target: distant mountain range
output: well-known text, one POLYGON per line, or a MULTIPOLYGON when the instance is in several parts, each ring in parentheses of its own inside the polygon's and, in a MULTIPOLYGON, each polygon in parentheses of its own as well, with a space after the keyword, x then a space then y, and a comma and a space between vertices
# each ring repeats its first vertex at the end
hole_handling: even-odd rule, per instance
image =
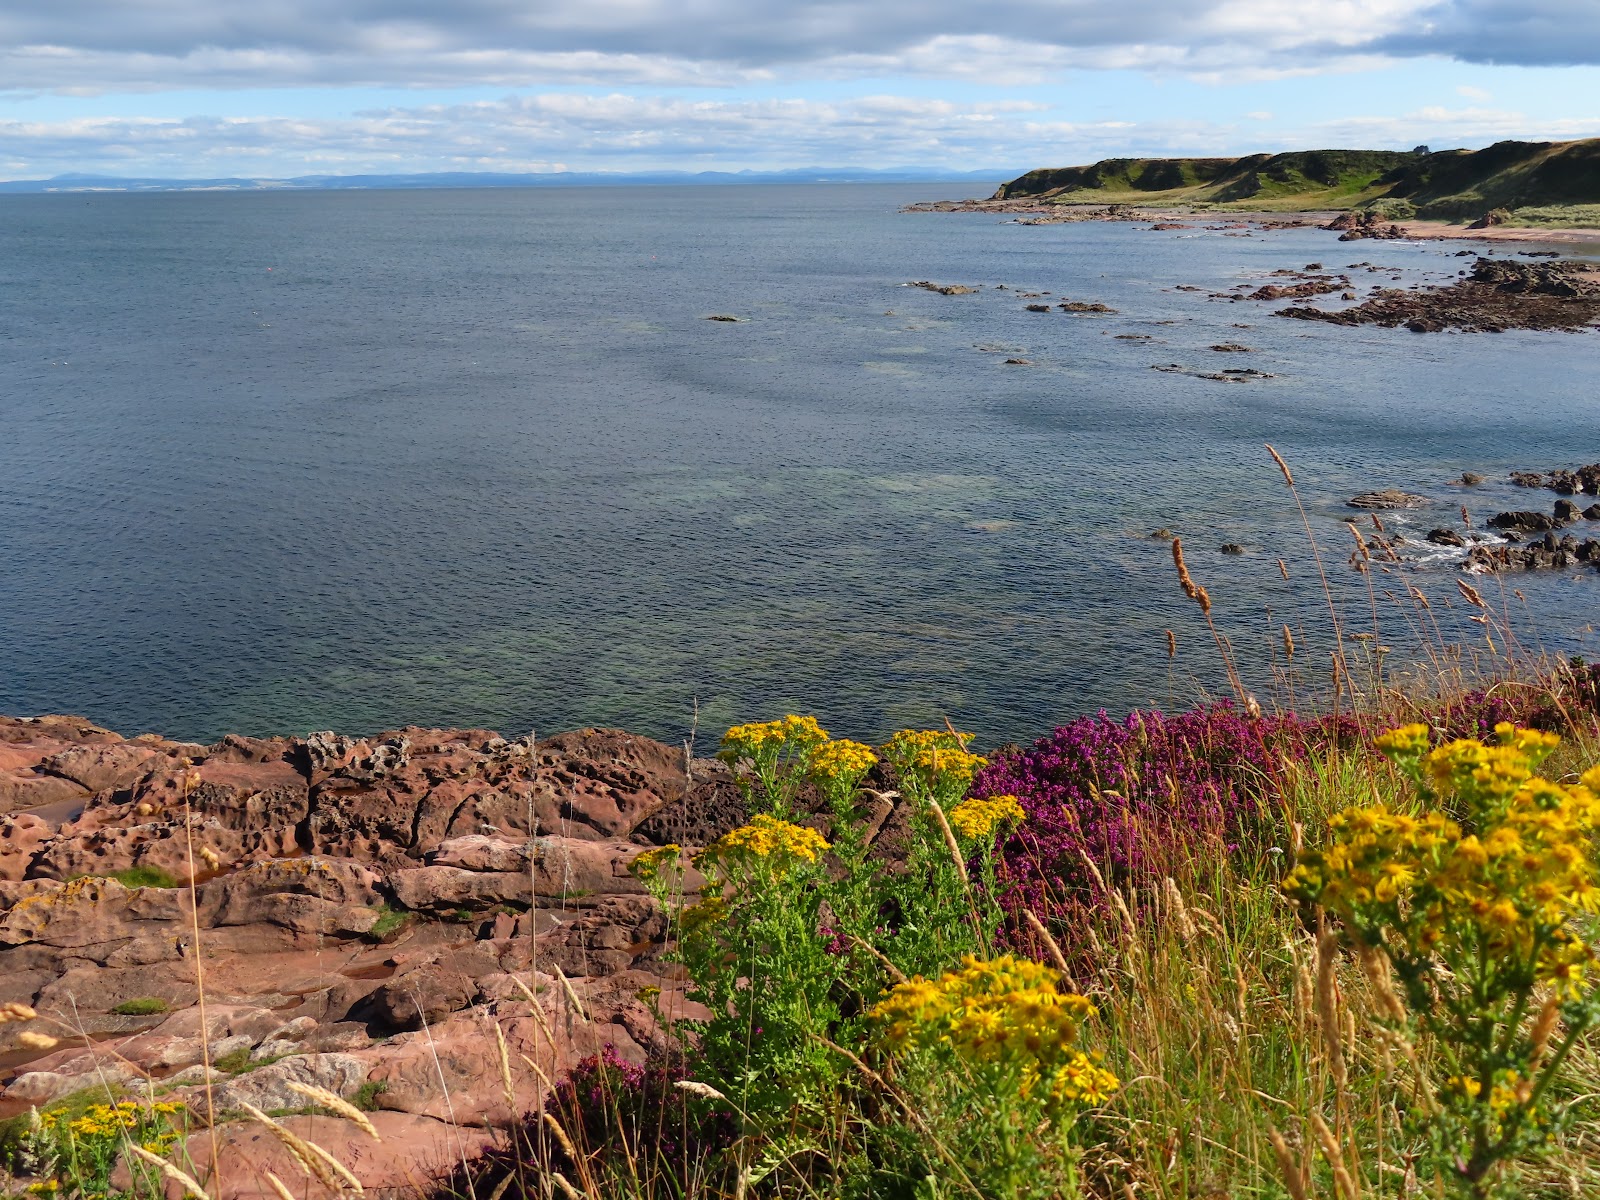
POLYGON ((995 199, 1038 199, 1060 204, 1172 205, 1279 211, 1370 208, 1391 217, 1470 221, 1495 210, 1553 222, 1576 217, 1600 225, 1600 138, 1565 142, 1504 141, 1480 150, 1414 151, 1324 150, 1218 158, 1107 159, 1087 166, 1035 169, 1000 186, 995 199))
POLYGON ((788 183, 848 183, 953 182, 987 184, 1012 173, 1004 169, 956 172, 934 168, 903 167, 875 170, 852 168, 809 168, 778 171, 602 173, 557 172, 524 174, 459 172, 402 174, 312 175, 283 179, 259 178, 215 178, 207 179, 129 178, 66 173, 49 179, 0 182, 0 193, 207 191, 266 191, 332 189, 478 188, 645 185, 654 184, 721 185, 788 183))

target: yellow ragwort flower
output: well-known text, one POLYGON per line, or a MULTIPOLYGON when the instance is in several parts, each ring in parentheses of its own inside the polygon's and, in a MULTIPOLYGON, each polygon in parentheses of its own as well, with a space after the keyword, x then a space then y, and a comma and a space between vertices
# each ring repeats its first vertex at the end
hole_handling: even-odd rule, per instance
POLYGON ((987 839, 997 827, 1008 822, 1023 822, 1027 816, 1015 795, 1001 795, 987 798, 969 798, 954 807, 947 816, 951 826, 964 837, 975 840, 987 839))

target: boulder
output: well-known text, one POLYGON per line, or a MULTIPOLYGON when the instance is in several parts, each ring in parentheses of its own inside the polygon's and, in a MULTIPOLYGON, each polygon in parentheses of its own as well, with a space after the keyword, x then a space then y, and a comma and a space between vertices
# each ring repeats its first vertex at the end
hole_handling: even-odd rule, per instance
MULTIPOLYGON (((425 1183, 448 1174, 464 1155, 473 1157, 489 1144, 488 1131, 454 1126, 442 1120, 396 1112, 376 1112, 369 1116, 382 1141, 375 1142, 351 1122, 327 1116, 292 1116, 281 1119, 285 1128, 325 1149, 352 1172, 370 1192, 397 1195, 416 1193, 425 1183)), ((224 1170, 212 1172, 212 1135, 205 1130, 190 1136, 173 1159, 208 1182, 212 1200, 280 1200, 265 1175, 270 1171, 303 1200, 341 1200, 349 1193, 329 1191, 303 1169, 275 1135, 254 1122, 233 1122, 222 1127, 215 1147, 224 1170)), ((183 1200, 179 1185, 169 1183, 166 1200, 183 1200)), ((304 1097, 297 1097, 296 1108, 304 1106, 304 1097)))
POLYGON ((145 774, 153 760, 164 756, 151 747, 127 742, 75 745, 43 759, 39 764, 39 769, 69 780, 90 792, 99 792, 128 786, 145 774))
MULTIPOLYGON (((264 1111, 300 1108, 306 1105, 306 1098, 288 1087, 291 1082, 322 1088, 347 1098, 367 1080, 368 1065, 352 1054, 319 1053, 292 1056, 233 1077, 224 1085, 213 1088, 212 1098, 216 1113, 239 1109, 241 1103, 249 1103, 264 1111)), ((204 1091, 191 1095, 189 1102, 203 1117, 206 1113, 204 1091)))
POLYGON ((1425 497, 1405 492, 1399 489, 1390 488, 1361 494, 1347 501, 1347 506, 1360 509, 1375 510, 1407 509, 1421 507, 1428 502, 1425 497))
POLYGON ((1530 511, 1511 511, 1498 513, 1489 519, 1488 524, 1492 528, 1522 532, 1543 532, 1555 528, 1556 522, 1551 516, 1543 513, 1530 511))

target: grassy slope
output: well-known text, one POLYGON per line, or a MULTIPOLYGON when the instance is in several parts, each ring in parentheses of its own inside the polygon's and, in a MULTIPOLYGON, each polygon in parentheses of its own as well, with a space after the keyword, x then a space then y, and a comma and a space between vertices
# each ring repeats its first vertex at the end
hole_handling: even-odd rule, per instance
POLYGON ((1276 211, 1300 211, 1356 208, 1382 201, 1406 206, 1406 215, 1449 220, 1471 220, 1497 207, 1521 214, 1527 223, 1593 223, 1600 200, 1600 139, 1561 143, 1503 142, 1479 151, 1407 152, 1331 150, 1252 155, 1237 159, 1108 159, 1088 166, 1034 170, 1002 186, 996 198, 1037 197, 1064 204, 1106 204, 1169 205, 1276 211))

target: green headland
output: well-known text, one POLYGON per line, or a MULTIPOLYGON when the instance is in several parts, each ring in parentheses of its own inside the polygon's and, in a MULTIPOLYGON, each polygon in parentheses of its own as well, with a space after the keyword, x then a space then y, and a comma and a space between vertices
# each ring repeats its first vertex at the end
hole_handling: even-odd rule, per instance
POLYGON ((1036 169, 1000 186, 995 200, 1033 199, 1058 204, 1126 204, 1262 211, 1374 209, 1387 219, 1473 221, 1495 213, 1508 224, 1600 227, 1600 138, 1561 142, 1504 141, 1480 150, 1413 151, 1323 150, 1250 155, 1238 158, 1113 158, 1085 166, 1036 169))

